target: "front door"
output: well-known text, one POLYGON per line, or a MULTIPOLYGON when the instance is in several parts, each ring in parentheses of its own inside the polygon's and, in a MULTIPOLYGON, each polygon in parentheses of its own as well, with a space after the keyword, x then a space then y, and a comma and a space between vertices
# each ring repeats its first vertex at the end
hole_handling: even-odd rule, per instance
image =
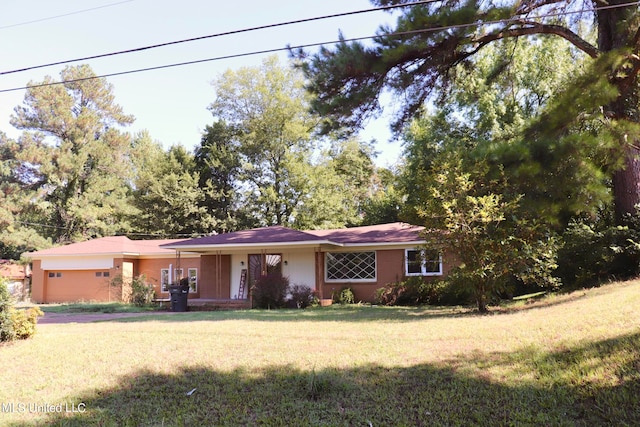
POLYGON ((282 273, 282 254, 250 254, 248 257, 248 282, 251 287, 262 275, 273 273, 282 273))

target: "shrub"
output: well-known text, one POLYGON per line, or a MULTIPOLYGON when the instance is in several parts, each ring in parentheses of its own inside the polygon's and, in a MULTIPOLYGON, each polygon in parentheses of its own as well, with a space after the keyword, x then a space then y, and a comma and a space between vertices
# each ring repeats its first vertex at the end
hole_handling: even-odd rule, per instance
POLYGON ((413 306, 427 304, 433 305, 437 304, 454 305, 468 302, 468 295, 460 295, 457 291, 456 287, 446 281, 441 281, 437 280, 425 282, 422 277, 415 276, 408 278, 402 282, 390 283, 381 288, 376 291, 376 303, 384 305, 394 305, 413 306))
MULTIPOLYGON (((144 275, 134 276, 133 278, 128 286, 128 292, 123 292, 123 302, 133 304, 136 306, 141 307, 147 306, 152 303, 155 296, 154 286, 146 282, 146 278, 144 275)), ((111 281, 111 286, 121 288, 125 286, 125 278, 121 275, 116 275, 111 281)))
POLYGON ((293 285, 289 291, 291 295, 291 299, 295 304, 297 308, 305 308, 316 303, 317 298, 313 290, 308 286, 295 284, 297 285, 293 285))
POLYGON ((30 337, 36 333, 37 318, 44 315, 44 314, 39 307, 32 307, 27 309, 12 309, 12 320, 16 339, 25 339, 30 337))
POLYGON ((30 308, 26 310, 18 310, 14 308, 12 296, 10 294, 5 280, 0 277, 0 341, 2 342, 28 338, 34 334, 36 330, 37 318, 43 315, 42 311, 37 307, 30 308))
POLYGON ((256 282, 252 289, 253 300, 255 308, 264 308, 268 309, 284 307, 288 288, 289 288, 289 279, 280 273, 269 273, 269 274, 261 276, 256 282))
POLYGON ((354 304, 355 302, 355 297, 353 292, 352 289, 347 287, 348 288, 344 288, 339 292, 333 295, 333 302, 345 305, 343 304, 354 304))
MULTIPOLYGON (((131 303, 139 307, 149 306, 152 303, 155 296, 154 286, 146 282, 146 277, 143 275, 141 275, 133 278, 131 285, 131 303)), ((188 278, 187 281, 188 284, 188 278)))
POLYGON ((612 221, 603 220, 594 223, 582 222, 575 222, 569 225, 563 236, 564 244, 558 252, 558 268, 556 273, 567 288, 577 288, 597 285, 604 281, 614 279, 623 279, 635 276, 640 272, 640 228, 638 215, 628 218, 625 226, 611 225, 612 221))

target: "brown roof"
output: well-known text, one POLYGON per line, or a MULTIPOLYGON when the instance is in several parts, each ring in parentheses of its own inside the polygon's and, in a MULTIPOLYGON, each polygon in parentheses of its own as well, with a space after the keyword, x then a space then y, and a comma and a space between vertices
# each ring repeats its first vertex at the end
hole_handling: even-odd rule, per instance
POLYGON ((368 226, 328 230, 316 230, 307 232, 337 243, 347 244, 353 244, 400 243, 421 241, 420 232, 424 230, 424 227, 416 226, 400 222, 383 224, 368 226))
POLYGON ((420 232, 425 228, 398 222, 396 223, 329 230, 315 230, 299 231, 280 226, 271 226, 192 239, 166 245, 171 248, 212 246, 223 245, 227 246, 234 245, 246 245, 270 243, 275 244, 284 244, 307 243, 342 245, 375 244, 421 242, 420 232))
POLYGON ((132 240, 124 236, 110 236, 66 245, 24 254, 32 258, 38 258, 44 256, 86 255, 96 255, 127 254, 134 255, 169 254, 173 252, 170 249, 162 248, 161 245, 168 244, 181 241, 177 239, 151 240, 132 240))
POLYGON ((25 267, 14 262, 10 260, 0 260, 0 277, 3 277, 11 279, 22 280, 26 277, 25 267))
POLYGON ((124 236, 114 236, 95 239, 24 254, 25 256, 36 259, 44 257, 90 255, 127 255, 132 256, 174 254, 174 249, 224 245, 229 246, 247 246, 264 244, 313 245, 325 244, 338 246, 351 245, 409 243, 421 241, 420 232, 425 228, 398 222, 389 224, 329 230, 317 230, 299 231, 280 226, 272 226, 233 232, 217 235, 185 240, 177 239, 153 240, 132 240, 124 236))
POLYGON ((309 232, 306 232, 287 228, 282 226, 270 226, 215 235, 181 241, 170 245, 172 247, 198 245, 228 245, 245 244, 247 245, 265 243, 283 243, 306 242, 319 242, 325 240, 309 232))

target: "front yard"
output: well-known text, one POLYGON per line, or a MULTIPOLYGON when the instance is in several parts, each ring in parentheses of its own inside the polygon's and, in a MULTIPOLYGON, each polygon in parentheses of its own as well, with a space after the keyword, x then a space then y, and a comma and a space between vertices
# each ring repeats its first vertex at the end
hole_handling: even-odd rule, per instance
POLYGON ((336 306, 306 310, 177 313, 94 323, 41 324, 35 338, 0 347, 0 405, 0 424, 17 426, 42 424, 73 425, 324 425, 583 425, 640 423, 640 313, 640 281, 634 281, 508 307, 485 317, 461 308, 395 308, 360 306, 336 306))

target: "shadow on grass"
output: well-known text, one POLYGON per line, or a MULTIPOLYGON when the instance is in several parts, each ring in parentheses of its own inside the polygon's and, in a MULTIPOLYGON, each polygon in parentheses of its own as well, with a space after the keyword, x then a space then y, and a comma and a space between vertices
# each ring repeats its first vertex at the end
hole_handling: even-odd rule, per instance
MULTIPOLYGON (((364 425, 380 426, 403 425, 639 425, 640 413, 637 398, 640 392, 640 333, 571 348, 540 354, 526 348, 509 354, 476 355, 435 364, 425 364, 408 367, 387 367, 372 365, 343 369, 300 370, 289 366, 277 366, 221 372, 209 367, 182 367, 172 374, 143 371, 122 377, 116 387, 83 392, 69 397, 68 404, 83 408, 84 412, 47 414, 37 422, 63 426, 228 425, 364 425), (493 373, 497 369, 502 369, 502 375, 493 373)), ((10 425, 17 427, 32 424, 19 422, 10 425)))

